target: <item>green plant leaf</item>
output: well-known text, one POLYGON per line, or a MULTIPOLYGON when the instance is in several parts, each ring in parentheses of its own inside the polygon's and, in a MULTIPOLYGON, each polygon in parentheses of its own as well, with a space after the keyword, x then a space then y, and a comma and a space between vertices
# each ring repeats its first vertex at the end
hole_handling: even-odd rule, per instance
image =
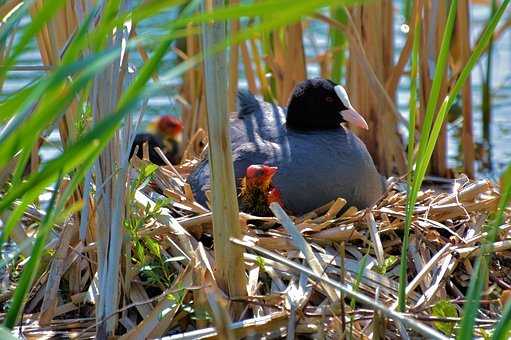
POLYGON ((155 256, 159 258, 161 258, 160 248, 158 243, 154 240, 150 238, 147 237, 143 239, 145 243, 150 252, 155 256))
POLYGON ((25 301, 34 279, 38 271, 41 258, 45 248, 47 236, 53 224, 52 222, 55 212, 55 207, 58 193, 58 189, 60 185, 60 177, 56 184, 44 218, 39 227, 36 239, 33 248, 32 254, 24 268, 17 286, 8 311, 5 317, 4 326, 9 329, 13 328, 21 312, 26 301, 25 301))
POLYGON ((379 273, 383 275, 384 274, 398 261, 398 257, 393 255, 392 255, 385 257, 384 262, 383 264, 375 266, 374 270, 379 273))
MULTIPOLYGON (((458 317, 458 313, 456 307, 453 303, 448 300, 440 300, 433 306, 432 311, 432 315, 436 317, 442 318, 446 317, 453 318, 458 317)), ((449 336, 454 332, 455 322, 451 322, 435 321, 434 324, 435 328, 436 328, 446 335, 449 336)))

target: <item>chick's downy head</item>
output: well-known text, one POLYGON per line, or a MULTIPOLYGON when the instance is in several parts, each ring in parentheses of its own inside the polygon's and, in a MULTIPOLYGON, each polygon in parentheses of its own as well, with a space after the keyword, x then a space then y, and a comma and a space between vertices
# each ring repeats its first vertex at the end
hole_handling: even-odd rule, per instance
POLYGON ((177 140, 183 130, 183 125, 181 121, 177 118, 173 116, 169 115, 165 115, 158 118, 150 124, 149 129, 151 132, 156 133, 167 139, 173 140, 177 140))
POLYGON ((247 185, 255 186, 259 186, 267 188, 270 186, 272 178, 277 172, 278 168, 276 167, 265 165, 250 165, 246 171, 246 177, 247 185))
POLYGON ((271 216, 272 213, 268 205, 272 202, 277 202, 281 203, 280 194, 272 184, 272 178, 277 172, 278 168, 276 167, 265 165, 250 165, 246 171, 246 175, 243 179, 240 196, 240 209, 245 212, 259 216, 271 216))

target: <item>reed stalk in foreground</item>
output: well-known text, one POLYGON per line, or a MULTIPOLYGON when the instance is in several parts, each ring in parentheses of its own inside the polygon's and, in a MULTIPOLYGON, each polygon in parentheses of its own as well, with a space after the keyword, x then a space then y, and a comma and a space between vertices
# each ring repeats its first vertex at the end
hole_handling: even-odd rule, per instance
MULTIPOLYGON (((243 248, 230 242, 231 237, 242 237, 239 221, 239 212, 229 130, 229 121, 227 112, 227 76, 228 70, 225 52, 223 50, 207 57, 204 62, 206 98, 208 117, 209 155, 211 170, 212 205, 215 260, 215 277, 220 287, 231 296, 242 297, 247 296, 246 287, 245 266, 243 256, 243 248)), ((202 37, 203 47, 205 53, 226 39, 225 22, 219 21, 203 25, 202 37)), ((203 8, 203 12, 213 11, 215 7, 223 6, 224 0, 215 0, 203 8)), ((234 304, 231 310, 235 319, 240 317, 243 308, 242 304, 234 304)))

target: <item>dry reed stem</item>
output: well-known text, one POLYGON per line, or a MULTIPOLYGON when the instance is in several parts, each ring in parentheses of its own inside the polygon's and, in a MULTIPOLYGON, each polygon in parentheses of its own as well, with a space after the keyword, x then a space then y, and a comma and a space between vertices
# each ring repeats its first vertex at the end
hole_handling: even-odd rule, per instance
POLYGON ((286 106, 289 97, 296 85, 307 78, 305 55, 305 50, 303 42, 303 34, 302 23, 301 22, 283 28, 278 31, 271 34, 271 42, 272 54, 265 57, 266 62, 271 68, 276 90, 276 98, 279 105, 286 106))
POLYGON ((398 62, 394 66, 391 71, 388 79, 386 80, 385 87, 387 91, 391 97, 395 97, 399 81, 404 72, 404 69, 409 60, 411 54, 413 42, 413 38, 415 30, 415 25, 413 24, 416 20, 418 14, 421 13, 422 5, 422 0, 417 1, 413 2, 413 7, 411 10, 412 15, 408 23, 408 28, 407 37, 404 45, 399 56, 398 62))
POLYGON ((242 56, 243 66, 244 64, 245 75, 246 81, 247 79, 248 89, 254 94, 260 94, 257 87, 254 72, 252 68, 252 64, 247 45, 246 41, 240 43, 240 48, 242 56))
POLYGON ((272 93, 271 88, 266 77, 266 74, 263 67, 262 60, 257 43, 255 39, 248 39, 250 46, 252 54, 252 62, 255 66, 255 72, 259 80, 259 84, 261 92, 264 96, 272 97, 272 93))
MULTIPOLYGON (((239 218, 248 224, 244 230, 246 241, 253 242, 265 249, 271 249, 293 261, 303 261, 305 257, 298 249, 309 248, 319 264, 317 272, 337 282, 343 273, 346 286, 352 285, 359 271, 363 254, 367 252, 368 239, 377 239, 371 233, 377 232, 382 248, 369 255, 360 286, 361 293, 392 307, 397 297, 396 264, 383 275, 374 270, 381 261, 381 250, 386 258, 401 246, 401 241, 390 225, 402 226, 405 192, 390 190, 379 204, 368 213, 360 212, 345 218, 337 218, 339 207, 344 204, 343 200, 336 200, 296 220, 315 232, 294 229, 292 233, 301 241, 297 244, 278 223, 270 230, 254 229, 253 223, 268 222, 268 218, 260 219, 241 213, 239 218), (317 236, 326 233, 334 234, 342 229, 344 233, 343 240, 347 243, 345 259, 341 259, 331 241, 320 240, 317 236), (372 225, 372 232, 367 226, 367 217, 372 225)), ((430 320, 429 308, 438 298, 447 297, 460 304, 464 295, 451 293, 453 285, 467 285, 471 268, 470 260, 477 254, 484 230, 473 226, 471 219, 491 212, 494 207, 485 203, 493 201, 497 192, 490 182, 457 182, 462 184, 452 195, 428 190, 420 195, 412 227, 411 253, 414 263, 409 272, 411 280, 407 288, 408 301, 413 308, 415 320, 430 320), (457 216, 443 224, 436 220, 438 211, 442 217, 447 213, 456 212, 457 216), (467 220, 465 214, 459 214, 457 205, 463 205, 472 218, 467 220)), ((205 321, 195 321, 194 328, 202 328, 182 335, 191 338, 200 334, 215 337, 231 328, 235 335, 275 331, 283 326, 296 325, 291 330, 296 336, 334 331, 340 326, 334 325, 341 310, 323 297, 318 301, 318 294, 328 294, 321 284, 302 287, 303 300, 291 293, 299 288, 300 270, 262 254, 244 253, 248 273, 247 290, 249 294, 248 298, 233 297, 233 301, 244 304, 245 315, 251 309, 254 313, 254 319, 246 324, 236 322, 227 328, 210 328, 205 321), (289 317, 295 311, 304 315, 296 321, 289 317), (281 291, 288 291, 283 297, 281 291)), ((183 286, 194 294, 194 308, 207 309, 212 305, 207 302, 204 287, 210 285, 215 289, 215 282, 207 279, 212 277, 214 262, 212 254, 196 240, 211 229, 211 214, 181 210, 182 203, 177 199, 161 211, 159 216, 141 230, 139 235, 157 240, 166 256, 182 259, 172 264, 172 270, 177 273, 187 267, 189 285, 183 286), (193 235, 184 229, 196 228, 193 235)), ((158 320, 152 317, 160 307, 153 307, 147 284, 139 280, 138 268, 132 268, 129 280, 133 281, 126 292, 130 297, 127 303, 134 303, 130 310, 152 322, 150 327, 145 321, 138 323, 130 314, 119 310, 120 322, 130 328, 129 332, 163 334, 169 329, 177 329, 182 322, 190 322, 190 316, 171 307, 171 317, 158 320)), ((93 324, 85 322, 79 324, 70 322, 70 314, 75 313, 81 296, 74 297, 73 303, 58 305, 55 314, 65 319, 52 321, 51 326, 58 324, 66 329, 85 330, 84 336, 93 324)), ((378 318, 357 307, 344 313, 355 313, 355 334, 370 334, 371 326, 379 323, 378 318)), ((162 185, 172 185, 172 191, 185 201, 184 184, 176 173, 163 168, 156 173, 162 185)), ((43 298, 48 276, 44 276, 37 284, 31 297, 30 307, 34 312, 43 298)), ((502 238, 495 243, 497 258, 510 249, 511 245, 506 236, 511 227, 503 224, 501 231, 502 238)), ((511 284, 505 276, 511 269, 502 268, 497 271, 491 270, 494 285, 505 287, 511 284)), ((138 191, 134 197, 140 209, 148 205, 154 208, 154 203, 138 191)), ((387 323, 387 332, 402 334, 396 323, 387 323)), ((81 253, 94 251, 97 244, 76 249, 81 253)), ((492 321, 490 316, 476 321, 482 327, 492 321)), ((175 170, 185 177, 181 171, 189 172, 188 168, 178 166, 175 170)), ((64 271, 75 261, 76 257, 65 264, 64 271)), ((28 327, 25 332, 33 334, 34 328, 28 327)), ((171 286, 176 286, 181 279, 177 278, 171 286)), ((38 218, 35 210, 30 218, 38 218)))
MULTIPOLYGON (((227 114, 227 68, 225 54, 217 53, 206 58, 204 62, 204 75, 206 90, 209 148, 209 158, 211 169, 211 185, 213 192, 212 198, 213 226, 215 261, 215 278, 218 285, 229 296, 246 296, 246 281, 244 264, 242 255, 244 249, 229 242, 230 237, 242 237, 239 221, 239 211, 236 192, 229 128, 229 120, 227 114)), ((225 23, 219 22, 203 24, 202 47, 204 53, 226 39, 225 23)), ((239 304, 234 304, 230 310, 234 319, 239 318, 243 307, 239 304)), ((220 8, 223 4, 223 0, 213 0, 211 4, 220 8)), ((208 10, 203 7, 203 12, 208 10)))
POLYGON ((49 277, 46 284, 44 297, 41 308, 39 319, 39 323, 44 326, 49 324, 53 318, 56 312, 58 299, 57 298, 59 287, 64 270, 64 262, 67 256, 68 248, 72 238, 77 234, 78 230, 76 223, 72 220, 66 226, 60 237, 59 244, 50 267, 49 277))

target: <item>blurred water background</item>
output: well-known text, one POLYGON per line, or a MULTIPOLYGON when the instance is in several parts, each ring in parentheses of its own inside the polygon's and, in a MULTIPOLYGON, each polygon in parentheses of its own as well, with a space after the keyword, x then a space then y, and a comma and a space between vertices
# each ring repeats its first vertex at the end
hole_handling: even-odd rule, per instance
MULTIPOLYGON (((511 118, 509 114, 511 110, 511 31, 507 30, 501 38, 494 45, 491 91, 492 97, 492 117, 490 146, 492 157, 491 168, 483 167, 478 161, 477 170, 480 177, 496 178, 505 165, 511 161, 511 118)), ((9 96, 39 77, 43 76, 46 71, 41 69, 41 59, 35 40, 27 51, 19 59, 17 70, 8 73, 8 78, 0 92, 0 99, 9 96)), ((180 105, 174 99, 179 90, 179 80, 167 84, 166 90, 150 98, 144 108, 144 115, 143 124, 145 124, 157 115, 166 114, 180 115, 180 105)), ((328 48, 328 33, 326 24, 314 22, 307 27, 304 37, 307 55, 310 59, 307 64, 308 77, 319 76, 319 65, 311 58, 328 48)), ((481 110, 483 69, 482 65, 486 65, 486 56, 484 56, 472 74, 473 90, 474 133, 476 143, 482 144, 482 117, 481 110)), ((456 118, 448 126, 449 139, 448 144, 449 166, 455 168, 460 166, 459 136, 462 123, 461 118, 456 118)), ((472 39, 475 40, 490 15, 490 6, 478 5, 474 4, 471 8, 472 39)), ((396 60, 406 39, 406 27, 400 6, 396 6, 395 13, 394 29, 396 60)), ((55 157, 61 150, 58 134, 55 130, 48 137, 49 143, 40 150, 43 161, 55 157)), ((399 87, 397 101, 399 109, 404 117, 408 117, 409 78, 403 77, 399 87)), ((172 13, 162 16, 153 22, 138 28, 139 35, 157 29, 158 21, 172 20, 172 13)), ((166 57, 164 63, 160 66, 162 70, 172 67, 175 61, 175 53, 169 52, 166 57)), ((136 70, 143 63, 138 54, 131 54, 130 59, 131 67, 136 70)), ((241 78, 239 86, 246 87, 246 82, 241 78)), ((30 19, 26 18, 20 25, 26 25, 30 19)), ((358 89, 347 89, 352 92, 358 89)))

